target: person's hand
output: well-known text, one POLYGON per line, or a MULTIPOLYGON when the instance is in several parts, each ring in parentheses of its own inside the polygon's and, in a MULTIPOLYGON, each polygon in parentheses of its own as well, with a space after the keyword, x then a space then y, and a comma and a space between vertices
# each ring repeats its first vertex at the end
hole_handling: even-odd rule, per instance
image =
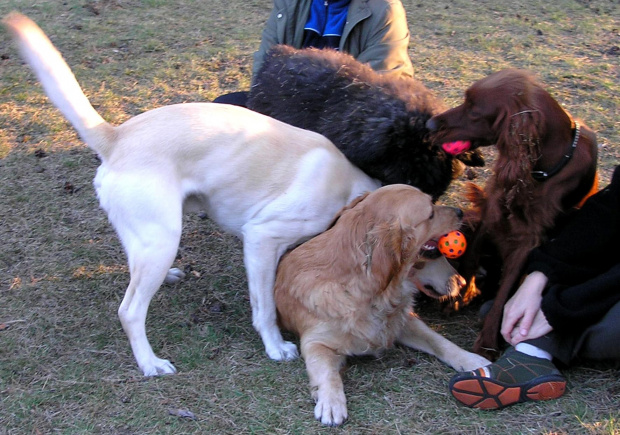
POLYGON ((501 330, 501 334, 507 342, 513 345, 528 338, 538 338, 533 336, 532 326, 536 319, 536 333, 543 331, 550 327, 543 314, 540 310, 542 298, 542 293, 548 281, 547 276, 540 272, 532 272, 525 279, 513 297, 505 304, 501 330))
POLYGON ((515 345, 525 340, 538 338, 552 331, 553 329, 550 325, 541 309, 538 309, 531 324, 527 329, 521 327, 513 329, 513 333, 510 344, 515 345))

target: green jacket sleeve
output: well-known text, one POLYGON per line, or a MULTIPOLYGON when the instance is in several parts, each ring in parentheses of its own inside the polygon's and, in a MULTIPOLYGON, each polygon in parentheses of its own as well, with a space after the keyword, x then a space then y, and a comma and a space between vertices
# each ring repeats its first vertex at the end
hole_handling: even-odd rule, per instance
POLYGON ((254 53, 252 75, 253 79, 262 65, 265 54, 272 46, 279 44, 289 45, 296 48, 300 48, 303 42, 303 31, 308 18, 311 2, 311 0, 274 0, 274 6, 265 25, 258 50, 254 53))
POLYGON ((365 9, 364 5, 356 6, 359 2, 352 2, 349 13, 349 20, 343 33, 343 39, 341 43, 341 50, 350 54, 361 62, 369 64, 373 70, 378 72, 398 75, 413 76, 413 67, 408 52, 410 37, 405 10, 401 2, 394 0, 377 2, 367 2, 369 7, 365 9))

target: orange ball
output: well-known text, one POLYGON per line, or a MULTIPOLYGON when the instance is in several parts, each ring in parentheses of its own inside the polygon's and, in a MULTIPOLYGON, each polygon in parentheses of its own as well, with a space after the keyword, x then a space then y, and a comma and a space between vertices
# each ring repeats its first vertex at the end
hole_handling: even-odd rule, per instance
POLYGON ((448 233, 439 238, 438 243, 438 248, 441 253, 446 257, 452 259, 460 257, 465 251, 467 245, 465 236, 459 231, 454 230, 448 233))

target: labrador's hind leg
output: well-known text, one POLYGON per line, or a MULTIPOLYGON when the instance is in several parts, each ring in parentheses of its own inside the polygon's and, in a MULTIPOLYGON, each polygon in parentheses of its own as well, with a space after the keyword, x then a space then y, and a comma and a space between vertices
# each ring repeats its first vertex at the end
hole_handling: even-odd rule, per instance
POLYGON ((176 254, 178 243, 172 248, 161 246, 153 250, 154 252, 142 252, 135 254, 130 262, 131 279, 123 300, 119 308, 118 313, 122 326, 128 338, 138 365, 143 372, 145 376, 151 376, 176 373, 176 368, 167 360, 158 358, 154 353, 146 335, 146 320, 148 308, 151 300, 161 285, 176 254))
POLYGON ((118 195, 107 209, 109 217, 117 231, 127 254, 131 278, 123 300, 118 311, 119 318, 132 348, 136 361, 145 376, 151 376, 175 373, 176 369, 170 362, 155 355, 147 338, 145 324, 149 305, 151 300, 165 279, 177 253, 182 229, 182 208, 181 199, 175 202, 175 192, 162 185, 159 190, 153 189, 148 192, 156 191, 158 195, 141 192, 132 196, 130 191, 124 195, 118 195), (168 198, 168 203, 163 203, 162 198, 168 198))

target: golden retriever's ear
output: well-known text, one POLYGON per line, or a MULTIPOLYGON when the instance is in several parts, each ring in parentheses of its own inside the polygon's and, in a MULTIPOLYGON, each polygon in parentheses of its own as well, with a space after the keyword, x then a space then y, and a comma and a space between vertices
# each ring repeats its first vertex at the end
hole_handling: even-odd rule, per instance
POLYGON ((348 204, 343 207, 340 211, 338 211, 330 223, 327 229, 329 229, 333 227, 341 216, 347 211, 352 209, 366 198, 371 192, 365 192, 357 197, 348 204))
POLYGON ((419 247, 416 238, 414 228, 410 227, 401 228, 401 261, 409 261, 412 256, 416 255, 419 251, 419 247))
POLYGON ((367 264, 367 271, 372 274, 380 283, 381 289, 384 289, 402 270, 403 263, 409 262, 411 256, 415 254, 416 244, 414 232, 412 228, 408 229, 402 227, 399 220, 396 219, 390 222, 384 222, 377 225, 368 233, 367 238, 372 241, 372 255, 366 258, 370 261, 370 265, 367 264))
POLYGON ((395 276, 397 272, 401 260, 402 242, 402 234, 400 224, 396 221, 390 222, 382 222, 374 226, 367 234, 367 239, 372 250, 371 255, 367 255, 367 262, 366 267, 367 273, 371 275, 380 282, 380 289, 384 289, 395 276))

